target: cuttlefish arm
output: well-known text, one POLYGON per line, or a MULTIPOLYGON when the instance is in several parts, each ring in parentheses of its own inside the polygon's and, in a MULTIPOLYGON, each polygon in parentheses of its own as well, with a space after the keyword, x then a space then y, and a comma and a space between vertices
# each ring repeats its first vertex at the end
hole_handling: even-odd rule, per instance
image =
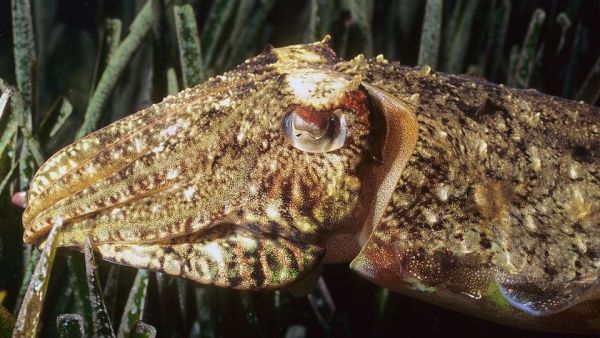
POLYGON ((25 242, 42 244, 56 218, 64 221, 60 245, 81 249, 88 238, 103 259, 135 267, 151 269, 203 283, 240 289, 282 288, 302 280, 322 263, 351 261, 351 268, 379 285, 437 304, 513 326, 559 331, 592 332, 600 330, 598 279, 600 259, 599 109, 529 91, 520 91, 461 77, 402 67, 382 59, 341 61, 325 40, 312 44, 269 49, 230 71, 98 131, 61 150, 41 167, 32 182, 29 205, 23 217, 25 242))

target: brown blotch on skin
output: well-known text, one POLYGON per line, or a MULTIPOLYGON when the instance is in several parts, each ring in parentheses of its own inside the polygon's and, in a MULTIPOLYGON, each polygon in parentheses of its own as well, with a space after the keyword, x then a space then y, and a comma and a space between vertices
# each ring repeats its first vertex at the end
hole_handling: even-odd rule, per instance
POLYGON ((475 185, 473 195, 474 202, 484 219, 489 220, 501 220, 507 215, 510 205, 515 199, 515 190, 513 186, 507 182, 495 181, 475 185))
POLYGON ((347 93, 342 99, 339 108, 347 109, 354 112, 358 121, 362 123, 366 123, 369 118, 370 110, 368 106, 368 99, 366 95, 363 91, 359 90, 355 90, 347 93))

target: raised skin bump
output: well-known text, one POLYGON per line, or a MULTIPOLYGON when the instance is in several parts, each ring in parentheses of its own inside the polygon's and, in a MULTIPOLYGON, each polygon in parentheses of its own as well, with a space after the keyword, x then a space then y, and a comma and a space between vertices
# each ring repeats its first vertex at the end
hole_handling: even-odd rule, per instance
POLYGON ((269 49, 232 70, 74 143, 49 160, 33 180, 30 205, 24 216, 25 242, 42 243, 54 217, 65 219, 61 245, 80 248, 88 237, 105 259, 122 264, 158 270, 200 282, 241 289, 279 288, 297 282, 323 263, 352 261, 351 267, 376 283, 411 296, 509 325, 546 330, 577 332, 600 332, 600 305, 597 282, 600 263, 600 181, 599 174, 600 114, 596 108, 528 91, 520 91, 450 75, 402 67, 380 58, 341 61, 325 42, 269 49), (298 127, 316 135, 336 135, 320 144, 291 139, 282 124, 291 108, 299 111, 298 127), (333 114, 345 123, 346 133, 328 134, 322 117, 333 114), (105 142, 108 152, 93 145, 105 142))

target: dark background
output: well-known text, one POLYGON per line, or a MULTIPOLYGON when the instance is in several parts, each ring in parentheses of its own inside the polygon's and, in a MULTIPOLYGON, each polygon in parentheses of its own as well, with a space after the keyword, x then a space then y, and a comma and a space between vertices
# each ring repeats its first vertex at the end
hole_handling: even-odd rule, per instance
MULTIPOLYGON (((207 288, 214 332, 220 337, 283 336, 291 325, 298 324, 306 328, 306 337, 444 337, 461 336, 512 337, 559 337, 564 336, 515 329, 481 320, 391 293, 386 297, 381 289, 354 274, 344 265, 325 266, 323 276, 336 308, 334 315, 326 317, 325 324, 319 322, 306 297, 293 297, 286 291, 249 293, 207 288)), ((220 36, 216 56, 205 68, 209 75, 219 74, 258 52, 268 43, 278 46, 313 41, 328 33, 333 36, 333 45, 341 57, 350 58, 361 52, 371 57, 382 52, 387 58, 411 66, 417 64, 425 1, 312 1, 320 7, 319 23, 314 32, 308 32, 311 1, 257 1, 252 1, 251 13, 245 16, 234 9, 220 36), (349 3, 364 4, 366 22, 354 15, 349 3), (241 22, 241 32, 235 30, 236 22, 241 22), (265 19, 256 19, 263 10, 265 19)), ((475 14, 465 39, 467 51, 460 64, 449 67, 444 61, 458 46, 449 42, 448 30, 453 13, 466 13, 471 1, 449 0, 443 2, 442 45, 437 70, 465 73, 499 83, 510 83, 509 64, 511 49, 521 47, 535 8, 544 9, 546 16, 536 48, 538 55, 530 86, 548 94, 574 98, 600 54, 600 1, 508 1, 511 7, 506 37, 496 49, 490 48, 490 29, 497 8, 504 1, 475 1, 475 14), (563 11, 571 22, 560 51, 561 27, 555 19, 563 11)), ((73 103, 74 113, 57 136, 42 144, 46 157, 72 140, 89 100, 91 88, 97 80, 98 58, 102 55, 103 23, 106 18, 120 18, 123 22, 123 36, 144 1, 86 1, 68 0, 54 1, 32 0, 38 60, 36 71, 37 82, 35 100, 32 108, 34 125, 38 124, 55 101, 63 95, 73 103)), ((190 3, 194 6, 201 36, 205 37, 204 25, 213 6, 213 1, 163 1, 160 22, 129 63, 101 119, 102 126, 166 96, 166 71, 169 66, 179 70, 177 43, 173 29, 170 10, 173 3, 190 3)), ((0 287, 7 295, 2 304, 11 311, 14 307, 23 269, 20 210, 8 203, 8 193, 2 193, 0 205, 0 287)), ((194 336, 193 320, 200 312, 190 298, 188 316, 185 320, 178 313, 173 294, 170 299, 174 303, 164 304, 158 299, 156 281, 151 278, 145 321, 157 327, 160 336, 194 336)), ((0 0, 0 79, 15 84, 10 0, 0 0)), ((70 255, 80 260, 79 254, 63 252, 57 261, 46 308, 51 309, 60 301, 69 272, 64 257, 70 255)), ((112 310, 119 316, 135 273, 131 268, 120 268, 118 297, 112 310)), ((51 310, 47 310, 43 336, 56 334, 51 310)), ((109 266, 102 264, 101 275, 106 277, 109 266)), ((169 292, 175 293, 171 280, 169 292)))

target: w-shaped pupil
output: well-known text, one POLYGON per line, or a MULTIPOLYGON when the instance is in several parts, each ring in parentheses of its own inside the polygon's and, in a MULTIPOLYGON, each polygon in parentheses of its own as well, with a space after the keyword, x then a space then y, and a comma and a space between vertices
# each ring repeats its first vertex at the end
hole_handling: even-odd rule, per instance
POLYGON ((319 113, 312 113, 304 114, 296 112, 292 112, 291 116, 292 128, 293 132, 296 137, 300 137, 305 134, 310 137, 316 140, 325 136, 329 130, 330 126, 331 118, 329 114, 319 113))
POLYGON ((343 146, 346 136, 346 121, 343 113, 339 110, 331 111, 321 111, 297 109, 290 109, 285 115, 282 122, 282 129, 287 140, 296 148, 302 151, 314 153, 321 153, 335 150, 343 146))

